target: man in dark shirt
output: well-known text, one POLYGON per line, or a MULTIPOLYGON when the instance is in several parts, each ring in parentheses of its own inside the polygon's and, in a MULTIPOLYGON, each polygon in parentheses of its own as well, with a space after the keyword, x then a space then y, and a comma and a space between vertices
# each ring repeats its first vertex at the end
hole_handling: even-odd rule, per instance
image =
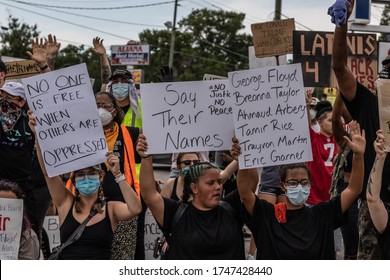
MULTIPOLYGON (((376 232, 370 217, 365 196, 367 182, 375 157, 375 151, 373 147, 373 143, 376 137, 376 132, 379 128, 379 124, 378 101, 377 97, 364 86, 358 82, 351 71, 347 66, 347 45, 346 41, 347 33, 347 22, 339 24, 341 25, 335 28, 332 55, 332 65, 344 103, 353 119, 357 121, 366 133, 366 151, 364 156, 365 164, 365 169, 363 189, 361 196, 362 201, 360 206, 358 222, 359 234, 358 259, 380 259, 380 251, 378 247, 376 232)), ((386 159, 382 180, 382 188, 381 197, 385 204, 390 202, 390 191, 388 187, 390 184, 390 157, 386 159)), ((347 12, 347 18, 349 18, 353 8, 355 0, 350 0, 350 5, 346 2, 347 12)), ((385 69, 389 66, 385 63, 384 67, 385 69)))

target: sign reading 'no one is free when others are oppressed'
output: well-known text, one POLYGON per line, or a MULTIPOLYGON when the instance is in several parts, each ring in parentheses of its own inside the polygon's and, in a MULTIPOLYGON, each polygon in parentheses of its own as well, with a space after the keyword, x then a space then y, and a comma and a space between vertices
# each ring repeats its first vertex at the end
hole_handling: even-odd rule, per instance
POLYGON ((38 139, 47 173, 51 177, 104 162, 106 160, 105 155, 107 151, 107 144, 104 135, 87 69, 85 64, 80 64, 74 66, 24 79, 22 81, 25 87, 27 99, 30 109, 32 109, 37 121, 36 131, 36 135, 38 139))

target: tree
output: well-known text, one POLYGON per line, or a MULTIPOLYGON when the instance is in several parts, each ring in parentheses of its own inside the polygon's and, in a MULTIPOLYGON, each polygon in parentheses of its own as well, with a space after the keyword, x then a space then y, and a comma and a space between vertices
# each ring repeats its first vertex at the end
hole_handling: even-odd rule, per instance
MULTIPOLYGON (((380 25, 386 25, 388 26, 390 22, 390 4, 386 4, 382 13, 381 22, 380 20, 380 25)), ((389 34, 381 34, 379 38, 379 41, 390 41, 389 38, 389 34)))
MULTIPOLYGON (((179 27, 176 34, 174 60, 173 67, 175 71, 176 81, 201 80, 205 73, 226 76, 228 72, 248 68, 248 46, 252 45, 252 40, 251 35, 238 33, 244 28, 243 21, 246 14, 231 12, 202 9, 193 11, 185 18, 178 22, 179 27)), ((139 34, 140 41, 150 45, 151 53, 151 65, 140 67, 145 69, 145 80, 148 82, 155 80, 154 75, 159 73, 159 69, 168 62, 171 32, 168 30, 151 30, 147 29, 139 34)))
POLYGON ((86 63, 86 64, 90 78, 95 80, 93 86, 94 93, 100 91, 101 83, 101 79, 100 60, 99 56, 94 53, 91 48, 85 49, 84 45, 78 46, 73 45, 69 44, 63 49, 59 53, 56 58, 55 63, 55 69, 59 69, 70 66, 75 65, 82 63, 86 63))
POLYGON ((38 36, 39 34, 38 28, 36 24, 31 26, 24 23, 19 22, 18 18, 14 18, 10 15, 8 19, 8 30, 2 31, 1 35, 2 47, 1 51, 1 55, 14 57, 19 58, 28 58, 27 51, 31 51, 31 39, 38 36))

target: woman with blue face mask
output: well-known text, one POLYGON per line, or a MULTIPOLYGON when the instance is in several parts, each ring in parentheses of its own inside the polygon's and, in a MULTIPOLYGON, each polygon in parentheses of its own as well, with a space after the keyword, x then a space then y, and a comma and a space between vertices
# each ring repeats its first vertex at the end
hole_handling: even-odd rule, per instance
MULTIPOLYGON (((128 183, 120 168, 120 159, 112 152, 108 152, 106 165, 108 169, 114 176, 117 183, 118 183, 125 202, 117 201, 111 201, 103 203, 104 199, 103 190, 101 185, 104 177, 104 173, 99 165, 87 167, 73 172, 70 178, 76 189, 74 195, 67 189, 60 176, 48 177, 43 161, 40 148, 36 140, 36 145, 38 157, 53 202, 57 209, 59 218, 60 228, 61 242, 64 243, 87 217, 94 208, 98 213, 89 220, 80 238, 65 248, 60 255, 60 259, 69 259, 73 260, 80 259, 111 259, 111 246, 113 237, 113 233, 119 222, 129 220, 139 214, 141 210, 141 205, 136 193, 128 183)), ((36 119, 29 110, 29 126, 35 135, 36 119)))
MULTIPOLYGON (((273 205, 264 200, 258 198, 251 190, 252 186, 257 183, 258 174, 256 169, 248 169, 238 170, 237 183, 242 203, 245 208, 243 212, 244 219, 252 233, 257 247, 257 259, 335 259, 334 236, 334 230, 342 225, 348 218, 344 214, 361 192, 364 172, 364 165, 363 158, 365 150, 365 134, 360 132, 359 124, 352 122, 350 126, 352 141, 346 136, 344 138, 354 153, 351 178, 348 187, 340 194, 328 201, 319 203, 310 207, 304 205, 310 193, 310 171, 304 163, 287 164, 281 167, 280 174, 281 189, 286 193, 287 201, 273 205)), ((231 154, 237 157, 241 152, 237 139, 234 139, 231 154)))

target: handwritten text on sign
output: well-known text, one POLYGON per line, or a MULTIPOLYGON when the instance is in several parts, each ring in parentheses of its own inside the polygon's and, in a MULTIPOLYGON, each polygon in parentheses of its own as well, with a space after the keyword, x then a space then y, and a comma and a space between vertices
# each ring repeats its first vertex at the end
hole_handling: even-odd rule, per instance
POLYGON ((107 151, 107 146, 88 74, 85 64, 81 64, 21 80, 25 87, 27 99, 30 109, 32 109, 37 121, 36 133, 40 146, 47 173, 51 177, 100 163, 105 161, 105 154, 107 151))
POLYGON ((14 260, 18 259, 18 255, 20 243, 21 232, 22 228, 23 210, 23 199, 10 199, 0 198, 0 260, 14 260))
POLYGON ((143 118, 143 130, 149 144, 148 153, 166 153, 186 151, 210 151, 230 149, 233 135, 232 116, 232 109, 229 105, 230 93, 228 89, 228 81, 218 80, 207 81, 143 84, 141 86, 141 90, 143 118))
POLYGON ((241 146, 242 153, 238 160, 241 169, 256 167, 277 165, 298 162, 312 161, 312 157, 307 114, 301 68, 299 64, 255 69, 228 73, 232 98, 235 133, 241 146))

